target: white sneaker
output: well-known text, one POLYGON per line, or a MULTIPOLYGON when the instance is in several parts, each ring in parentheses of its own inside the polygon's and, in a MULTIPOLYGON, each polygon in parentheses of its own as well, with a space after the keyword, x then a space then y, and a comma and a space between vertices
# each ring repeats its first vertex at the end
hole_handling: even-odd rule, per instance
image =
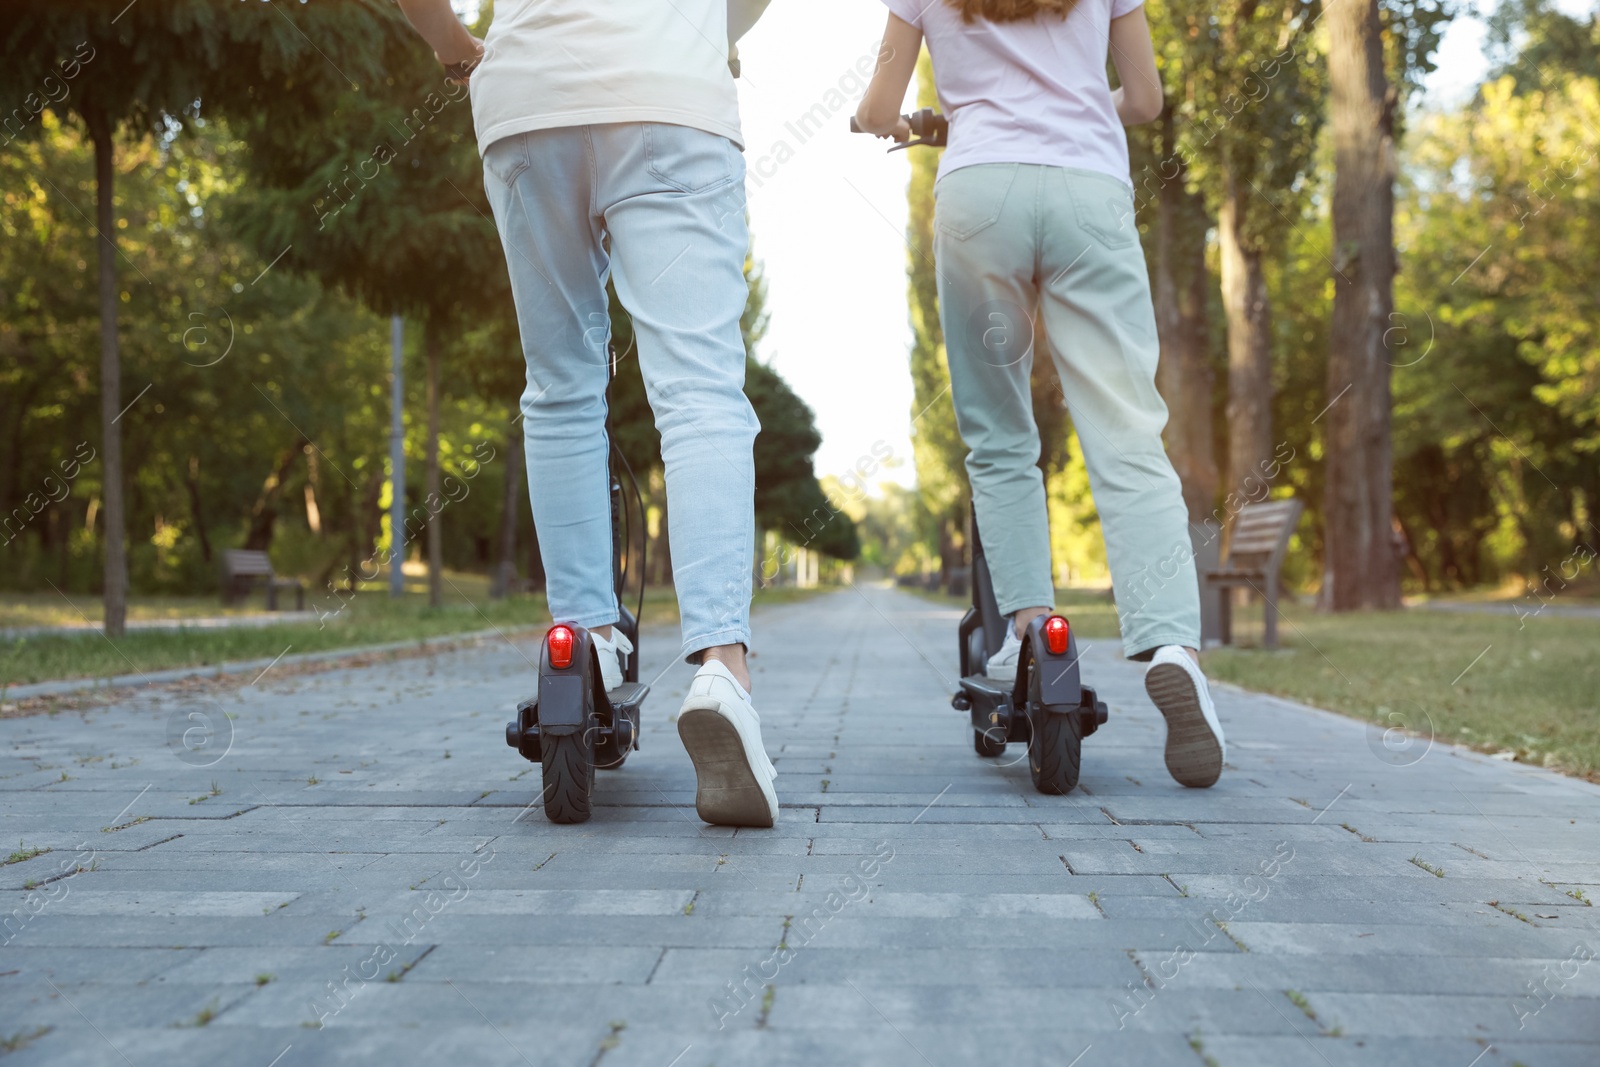
POLYGON ((678 717, 678 731, 695 766, 697 777, 696 809, 700 817, 710 824, 770 828, 778 821, 778 803, 773 785, 776 773, 762 745, 759 719, 750 697, 723 663, 710 659, 698 669, 678 717))
POLYGON ((1204 788, 1213 785, 1220 776, 1225 758, 1225 741, 1203 672, 1182 646, 1168 645, 1157 650, 1144 677, 1147 693, 1166 719, 1167 729, 1164 761, 1174 780, 1187 787, 1204 788))
POLYGON ((990 679, 1010 682, 1015 681, 1022 644, 1009 617, 1006 621, 1006 636, 1000 649, 988 660, 985 672, 990 679))
POLYGON ((608 693, 620 686, 623 680, 622 655, 632 654, 634 648, 626 635, 620 627, 614 626, 611 639, 607 640, 598 633, 591 630, 591 638, 596 651, 604 687, 608 693))

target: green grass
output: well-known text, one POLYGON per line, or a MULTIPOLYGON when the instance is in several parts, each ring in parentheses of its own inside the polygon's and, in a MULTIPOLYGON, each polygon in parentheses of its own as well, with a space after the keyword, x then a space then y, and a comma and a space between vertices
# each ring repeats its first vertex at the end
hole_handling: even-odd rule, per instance
POLYGON ((208 1025, 217 1016, 217 1001, 214 999, 200 1010, 194 1018, 186 1026, 195 1028, 202 1028, 208 1025))
MULTIPOLYGON (((125 675, 171 668, 210 666, 231 661, 271 659, 288 650, 298 654, 496 629, 509 633, 541 628, 549 621, 543 596, 521 596, 499 602, 488 598, 485 580, 478 576, 449 574, 441 607, 429 608, 425 595, 414 591, 395 601, 380 589, 363 590, 346 604, 333 596, 308 597, 307 608, 321 608, 326 618, 238 629, 154 631, 131 631, 113 642, 94 631, 0 639, 0 687, 60 679, 125 675)), ((675 595, 669 588, 650 588, 645 595, 643 618, 647 625, 675 624, 678 617, 675 595)), ((158 603, 166 617, 187 618, 220 614, 217 600, 165 598, 158 603)), ((0 600, 0 618, 30 618, 29 624, 49 624, 35 597, 8 594, 0 600)), ((756 605, 793 602, 818 592, 784 587, 756 591, 756 605)), ((66 610, 98 618, 98 604, 85 597, 73 597, 72 606, 51 594, 66 610)))
MULTIPOLYGON (((1212 678, 1293 699, 1434 738, 1600 780, 1600 620, 1545 615, 1520 624, 1516 617, 1415 611, 1322 615, 1303 607, 1288 609, 1289 624, 1280 627, 1284 648, 1276 653, 1240 647, 1206 652, 1203 665, 1212 678)), ((1235 630, 1258 633, 1259 612, 1235 630)))
POLYGON ((9 865, 22 862, 50 852, 50 848, 24 848, 19 840, 19 848, 11 853, 7 858, 0 862, 0 866, 9 865))
POLYGON ((23 1031, 18 1031, 5 1038, 0 1040, 0 1054, 7 1054, 20 1051, 36 1040, 48 1034, 53 1030, 53 1026, 38 1026, 31 1030, 23 1031))

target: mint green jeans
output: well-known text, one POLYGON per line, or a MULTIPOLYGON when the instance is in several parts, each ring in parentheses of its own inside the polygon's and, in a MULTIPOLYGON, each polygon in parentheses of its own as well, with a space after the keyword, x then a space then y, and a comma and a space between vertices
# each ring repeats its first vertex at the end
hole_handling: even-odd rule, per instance
POLYGON ((1078 434, 1106 545, 1126 656, 1143 659, 1165 644, 1200 647, 1198 588, 1181 486, 1160 440, 1168 411, 1154 384, 1159 350, 1146 266, 1136 231, 1131 187, 1108 175, 1088 170, 1028 164, 980 164, 949 172, 936 183, 935 246, 938 294, 958 428, 969 450, 966 464, 984 548, 1001 612, 1055 604, 1048 517, 1029 382, 1036 344, 1053 359, 1067 408, 1078 434))

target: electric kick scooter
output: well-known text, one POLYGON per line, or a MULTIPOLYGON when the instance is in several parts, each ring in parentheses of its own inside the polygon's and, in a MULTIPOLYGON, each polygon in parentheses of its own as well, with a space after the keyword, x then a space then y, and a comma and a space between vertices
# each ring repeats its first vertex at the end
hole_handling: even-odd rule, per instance
POLYGON ((960 690, 951 698, 954 709, 969 712, 975 753, 985 758, 1002 756, 1010 740, 1027 744, 1031 777, 1038 792, 1053 795, 1068 794, 1079 782, 1082 740, 1108 720, 1108 708, 1091 687, 1082 685, 1076 637, 1064 615, 1052 614, 1033 619, 1024 635, 1015 682, 992 679, 984 673, 988 659, 1000 649, 1009 622, 999 611, 974 514, 972 522, 972 604, 959 623, 960 690))
MULTIPOLYGON (((612 439, 609 476, 611 498, 613 578, 620 615, 617 625, 635 648, 623 661, 623 683, 606 692, 590 631, 574 623, 556 622, 541 643, 536 695, 518 704, 515 719, 506 725, 506 743, 526 759, 541 764, 545 815, 557 824, 579 824, 590 818, 595 769, 620 769, 629 752, 639 747, 640 708, 650 688, 638 681, 640 652, 639 615, 642 610, 645 577, 646 535, 642 502, 634 474, 612 439), (631 611, 623 604, 626 588, 638 585, 637 609, 631 611), (623 477, 632 492, 624 493, 623 477), (633 566, 636 546, 639 566, 633 566)), ((611 377, 615 377, 616 353, 611 349, 611 377)))
MULTIPOLYGON (((1082 685, 1076 637, 1067 619, 1055 613, 1034 619, 1023 638, 1015 682, 990 679, 985 672, 988 659, 1000 649, 1009 623, 999 611, 974 512, 972 519, 972 604, 958 625, 960 688, 950 701, 956 710, 969 712, 975 753, 985 758, 999 757, 1011 741, 1027 744, 1032 781, 1040 793, 1063 796, 1078 785, 1082 740, 1108 720, 1108 708, 1091 687, 1082 685)), ((948 144, 949 120, 929 108, 905 117, 913 138, 891 148, 891 152, 915 146, 943 147, 948 144)), ((852 117, 851 132, 862 132, 852 117)))

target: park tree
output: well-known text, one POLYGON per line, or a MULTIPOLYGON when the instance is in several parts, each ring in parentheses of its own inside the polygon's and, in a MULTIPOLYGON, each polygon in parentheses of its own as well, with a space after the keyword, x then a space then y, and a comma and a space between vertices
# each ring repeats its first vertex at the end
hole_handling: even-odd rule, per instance
POLYGON ((430 604, 442 602, 443 516, 449 499, 442 486, 440 424, 445 356, 477 322, 490 315, 512 314, 504 257, 485 196, 466 87, 450 83, 423 43, 408 33, 380 76, 334 94, 317 122, 278 123, 264 116, 236 124, 249 145, 254 204, 241 225, 264 257, 283 256, 279 267, 311 274, 361 300, 377 314, 403 317, 420 325, 426 412, 424 443, 426 473, 420 504, 399 530, 390 528, 391 546, 410 539, 412 519, 427 530, 430 604))
POLYGON ((98 238, 100 457, 104 474, 103 598, 105 634, 119 637, 124 630, 127 590, 125 492, 120 420, 124 412, 118 325, 120 297, 114 151, 119 130, 138 136, 190 123, 202 114, 315 115, 336 85, 380 72, 400 27, 378 0, 356 0, 346 5, 296 6, 292 14, 281 4, 218 5, 199 0, 149 0, 124 6, 86 0, 18 0, 8 5, 6 25, 0 32, 0 98, 22 102, 0 120, 7 141, 37 135, 46 109, 82 124, 94 146, 95 228, 98 238), (341 70, 318 51, 319 39, 347 59, 341 70))
MULTIPOLYGON (((1177 145, 1178 119, 1169 85, 1166 103, 1156 124, 1129 129, 1130 167, 1135 186, 1135 210, 1149 236, 1146 248, 1160 351, 1156 384, 1170 412, 1163 434, 1170 459, 1179 478, 1190 522, 1200 522, 1213 514, 1220 483, 1215 444, 1212 304, 1215 286, 1206 261, 1209 234, 1214 224, 1201 193, 1190 185, 1188 167, 1177 145)), ((1164 85, 1171 78, 1163 71, 1164 85)))
POLYGON ((1511 568, 1532 576, 1599 534, 1600 453, 1600 312, 1592 286, 1572 283, 1600 273, 1600 213, 1592 179, 1600 149, 1600 81, 1553 62, 1542 67, 1548 88, 1517 78, 1513 69, 1483 85, 1476 99, 1460 113, 1423 116, 1416 145, 1406 153, 1408 175, 1396 233, 1412 260, 1397 282, 1398 324, 1417 341, 1389 357, 1395 366, 1396 512, 1429 582, 1454 586, 1492 580, 1511 568))
MULTIPOLYGON (((282 572, 315 576, 359 543, 368 508, 357 487, 382 460, 382 401, 370 392, 385 363, 380 322, 338 294, 269 264, 231 231, 232 211, 244 197, 244 147, 219 120, 195 119, 183 135, 117 139, 119 255, 128 279, 118 312, 119 349, 129 398, 140 396, 117 424, 131 462, 125 477, 129 586, 142 592, 193 593, 215 589, 222 548, 243 544, 270 549, 282 572)), ((93 426, 98 393, 93 353, 98 317, 93 258, 94 228, 71 204, 93 183, 93 146, 77 126, 47 113, 44 131, 0 154, 3 199, 0 277, 5 278, 0 334, 5 383, 0 385, 0 435, 19 442, 0 474, 0 509, 10 515, 15 488, 38 489, 66 451, 93 455, 66 487, 52 482, 54 500, 7 551, 6 578, 15 586, 75 593, 96 589, 104 483, 93 426)))
MULTIPOLYGON (((1181 0, 1163 0, 1154 12, 1168 106, 1159 127, 1163 153, 1158 165, 1157 281, 1158 325, 1165 322, 1169 338, 1187 327, 1193 331, 1204 290, 1195 286, 1195 272, 1205 255, 1195 232, 1202 215, 1193 199, 1197 192, 1216 225, 1221 297, 1227 328, 1227 488, 1235 493, 1260 482, 1277 443, 1272 424, 1274 364, 1272 314, 1267 263, 1282 251, 1284 240, 1305 208, 1311 163, 1319 135, 1324 81, 1307 32, 1321 9, 1320 0, 1230 0, 1220 8, 1181 0), (1181 261, 1190 285, 1180 285, 1163 260, 1181 261)), ((1204 344, 1204 337, 1192 335, 1173 344, 1176 364, 1197 387, 1207 384, 1200 363, 1188 349, 1204 344)), ((1205 415, 1184 411, 1177 428, 1184 444, 1204 449, 1205 415)), ((1198 485, 1185 496, 1199 498, 1207 473, 1204 450, 1191 461, 1190 481, 1198 485)))
POLYGON ((1586 19, 1575 17, 1562 11, 1553 0, 1501 0, 1487 19, 1489 50, 1496 63, 1486 84, 1492 84, 1504 76, 1511 76, 1519 92, 1532 88, 1551 88, 1546 79, 1573 76, 1600 79, 1600 11, 1590 11, 1586 19))
POLYGON ((1333 233, 1333 298, 1327 380, 1324 602, 1333 611, 1396 607, 1399 603, 1398 556, 1394 550, 1390 332, 1394 324, 1393 282, 1397 267, 1393 228, 1397 146, 1402 96, 1428 69, 1446 16, 1439 5, 1426 0, 1380 9, 1379 0, 1354 0, 1327 5, 1328 69, 1335 177, 1331 208, 1333 233))

